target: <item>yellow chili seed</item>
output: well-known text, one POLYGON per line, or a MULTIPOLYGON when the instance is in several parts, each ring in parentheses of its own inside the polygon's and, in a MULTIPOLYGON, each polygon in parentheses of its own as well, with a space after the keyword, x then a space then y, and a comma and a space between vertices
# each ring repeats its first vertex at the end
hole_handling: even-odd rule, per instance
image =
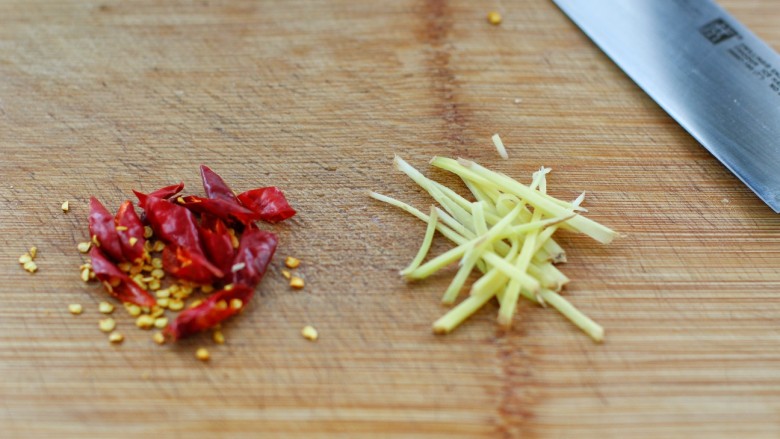
POLYGON ((234 310, 238 310, 242 308, 243 304, 242 300, 238 298, 235 298, 230 300, 230 308, 234 310))
POLYGON ((124 226, 115 226, 115 230, 118 231, 127 231, 128 229, 128 227, 124 226))
POLYGON ((170 299, 168 298, 161 298, 157 299, 157 305, 163 308, 168 308, 170 303, 170 299))
POLYGON ((86 242, 82 242, 77 245, 77 248, 80 253, 86 253, 90 250, 92 243, 88 241, 86 242))
POLYGON ((224 300, 219 300, 215 305, 215 309, 220 310, 226 310, 228 307, 228 305, 226 301, 224 300))
POLYGON ((138 241, 138 238, 134 237, 130 237, 128 241, 130 245, 130 246, 134 246, 138 241))
POLYGON ((26 253, 19 257, 18 262, 23 265, 27 263, 32 261, 32 258, 29 253, 26 253))
POLYGON ((289 256, 285 259, 285 265, 289 268, 293 269, 298 267, 300 264, 300 260, 296 258, 289 256))
POLYGON ((159 317, 154 320, 154 327, 158 329, 164 329, 168 324, 168 319, 164 317, 159 317))
POLYGON ((132 264, 129 262, 120 262, 117 266, 122 272, 126 272, 126 273, 130 271, 132 267, 132 264))
POLYGON ((500 14, 496 11, 492 11, 487 14, 487 19, 490 24, 494 25, 498 25, 502 22, 502 18, 500 14))
POLYGON ((153 231, 151 227, 149 226, 144 226, 144 238, 151 238, 153 235, 153 231))
POLYGON ((184 305, 183 301, 179 300, 170 300, 169 303, 168 308, 173 311, 179 311, 183 309, 184 305))
POLYGON ((210 357, 209 351, 205 348, 201 348, 203 347, 197 349, 195 355, 198 360, 203 361, 207 361, 211 358, 210 357))
POLYGON ((151 265, 155 268, 162 268, 163 266, 163 262, 161 258, 152 258, 151 263, 151 265))
POLYGON ((100 302, 98 308, 100 313, 106 314, 110 314, 114 311, 115 307, 110 303, 106 302, 100 302))
POLYGON ((205 285, 201 287, 201 291, 206 294, 210 293, 214 291, 214 287, 211 285, 205 285))
POLYGON ((184 296, 189 296, 194 290, 194 288, 192 286, 188 285, 182 285, 180 288, 180 290, 184 296))
POLYGON ((147 253, 153 251, 153 246, 151 242, 152 241, 146 241, 144 244, 144 249, 147 253))
POLYGON ((175 293, 180 290, 180 286, 176 284, 173 284, 168 288, 171 293, 175 293))
POLYGON ((89 282, 90 278, 90 270, 89 268, 85 268, 81 270, 81 277, 82 281, 87 282, 89 282))
POLYGON ((153 326, 155 321, 154 318, 149 315, 145 314, 142 314, 137 318, 135 323, 137 327, 141 328, 142 329, 149 329, 153 326))
POLYGON ((23 268, 30 273, 32 273, 36 272, 38 268, 36 263, 34 261, 30 261, 25 263, 24 262, 23 268))
POLYGON ((128 313, 133 317, 138 317, 141 313, 141 309, 138 305, 127 302, 124 305, 128 313))
POLYGON ((70 304, 68 307, 69 312, 74 315, 78 315, 82 313, 83 309, 82 305, 78 304, 70 304))
POLYGON ((141 271, 144 272, 150 272, 155 268, 150 264, 143 264, 141 268, 141 271))
POLYGON ((293 288, 298 289, 302 289, 304 286, 304 280, 301 278, 297 276, 293 276, 290 280, 289 285, 293 288))
POLYGON ((190 308, 194 308, 198 306, 203 303, 203 300, 201 299, 197 299, 190 303, 188 307, 190 308))
POLYGON ((161 289, 157 291, 156 292, 155 294, 157 298, 168 298, 170 297, 170 293, 169 289, 161 289))
POLYGON ((61 206, 62 211, 66 213, 69 211, 69 200, 68 202, 67 200, 63 202, 61 206))
POLYGON ((103 332, 107 332, 105 333, 111 332, 115 329, 116 325, 116 322, 111 318, 107 318, 99 321, 99 329, 103 332))
POLYGON ((159 280, 157 279, 153 279, 147 283, 150 290, 155 291, 160 289, 161 288, 161 284, 159 280))
POLYGON ((218 344, 224 344, 225 340, 224 336, 222 332, 217 330, 218 331, 214 331, 213 336, 213 341, 218 344))
POLYGON ((314 327, 307 325, 302 329, 301 334, 303 337, 311 341, 316 341, 318 338, 318 332, 314 327))
POLYGON ((152 248, 154 252, 161 252, 165 248, 165 244, 161 241, 155 241, 152 248))
POLYGON ((108 340, 112 343, 120 343, 124 340, 124 336, 121 333, 117 332, 113 332, 109 335, 108 340))
POLYGON ((91 238, 92 243, 95 245, 95 246, 100 247, 100 243, 96 235, 92 235, 91 238))
POLYGON ((160 268, 153 268, 155 269, 151 270, 151 276, 157 279, 161 279, 165 277, 165 271, 160 268))
POLYGON ((29 249, 29 253, 32 259, 35 259, 37 255, 37 247, 34 246, 29 249))
POLYGON ((229 291, 233 289, 234 287, 235 286, 231 283, 232 284, 228 284, 223 287, 224 290, 229 291))
POLYGON ((152 337, 153 341, 158 344, 160 345, 164 344, 166 340, 164 334, 161 332, 156 332, 152 337))
POLYGON ((152 311, 150 315, 152 318, 156 319, 164 315, 165 310, 157 304, 152 311))
POLYGON ((290 271, 286 270, 281 270, 281 273, 284 278, 288 280, 292 279, 291 278, 291 274, 290 271))

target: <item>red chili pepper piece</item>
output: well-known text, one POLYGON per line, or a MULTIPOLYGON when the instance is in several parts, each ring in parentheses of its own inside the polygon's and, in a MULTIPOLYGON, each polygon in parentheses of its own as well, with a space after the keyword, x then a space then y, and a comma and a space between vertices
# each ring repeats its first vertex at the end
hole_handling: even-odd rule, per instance
POLYGON ((202 213, 207 213, 226 221, 231 221, 234 219, 246 225, 258 220, 260 218, 258 214, 242 206, 236 202, 215 198, 206 198, 194 196, 187 196, 177 198, 177 203, 195 212, 202 213))
POLYGON ((191 252, 202 254, 202 248, 200 242, 196 218, 192 212, 181 206, 164 199, 153 197, 148 197, 145 201, 145 205, 146 217, 156 236, 168 244, 175 244, 185 248, 191 252))
POLYGON ((278 240, 276 236, 272 233, 263 231, 256 228, 247 228, 244 232, 240 240, 238 251, 233 261, 232 272, 232 283, 235 285, 245 285, 253 288, 260 282, 273 255, 277 246, 278 240))
POLYGON ((116 228, 115 219, 109 212, 102 203, 94 197, 90 197, 90 203, 89 226, 90 235, 99 247, 113 260, 119 262, 123 261, 124 257, 116 228))
POLYGON ((234 258, 235 250, 233 246, 231 236, 228 229, 222 221, 218 219, 212 220, 206 217, 201 219, 200 235, 203 246, 207 256, 212 263, 225 273, 230 272, 234 258))
POLYGON ((267 187, 249 190, 237 196, 238 200, 246 207, 259 215, 259 219, 272 223, 277 223, 293 216, 297 213, 288 203, 281 190, 276 187, 267 187))
POLYGON ((138 264, 143 262, 147 256, 144 246, 145 241, 144 234, 144 226, 134 209, 132 203, 128 200, 121 205, 116 216, 117 232, 122 249, 124 259, 133 263, 138 264))
POLYGON ((214 293, 196 307, 182 311, 174 321, 165 329, 165 333, 176 340, 213 327, 228 318, 238 313, 251 299, 254 292, 253 288, 241 285, 237 285, 229 290, 222 290, 214 293), (242 307, 233 307, 230 302, 235 299, 240 299, 242 307))
POLYGON ((224 180, 215 172, 205 165, 201 165, 200 168, 204 189, 208 198, 215 199, 220 199, 231 202, 237 205, 240 205, 234 193, 224 180))
POLYGON ((128 275, 123 272, 107 258, 100 249, 93 247, 90 253, 91 258, 92 268, 97 278, 102 281, 109 294, 114 296, 123 302, 129 302, 140 306, 151 307, 155 305, 156 301, 153 297, 134 282, 128 275))
POLYGON ((216 280, 224 277, 224 273, 208 261, 204 255, 189 250, 175 244, 169 244, 163 251, 162 257, 164 270, 168 273, 180 279, 203 285, 211 284, 216 280))
POLYGON ((172 197, 181 192, 184 188, 184 184, 185 183, 181 182, 177 184, 164 187, 147 194, 142 193, 138 191, 134 190, 133 191, 139 200, 138 206, 145 209, 145 202, 148 197, 153 197, 157 198, 168 199, 172 197))

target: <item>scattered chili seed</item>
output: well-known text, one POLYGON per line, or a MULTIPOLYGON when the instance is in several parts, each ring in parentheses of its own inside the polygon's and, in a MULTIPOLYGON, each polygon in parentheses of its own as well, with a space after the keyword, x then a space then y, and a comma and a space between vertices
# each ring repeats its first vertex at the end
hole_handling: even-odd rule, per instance
POLYGON ((161 289, 155 292, 156 297, 160 299, 165 298, 169 298, 170 296, 170 290, 168 289, 161 289))
POLYGON ((34 246, 29 249, 29 253, 32 259, 35 259, 37 255, 37 247, 34 246))
POLYGON ((307 325, 301 331, 301 335, 305 338, 311 341, 316 341, 318 338, 318 332, 314 327, 307 325))
POLYGON ((286 270, 281 270, 281 273, 284 278, 288 280, 292 279, 291 278, 291 274, 290 271, 286 270))
POLYGON ((155 328, 160 329, 164 329, 168 324, 168 319, 164 317, 160 317, 155 319, 154 324, 155 328))
POLYGON ((99 321, 99 329, 103 332, 107 332, 105 333, 111 332, 115 329, 116 325, 116 323, 114 319, 110 318, 106 318, 99 321))
POLYGON ((154 268, 150 273, 152 277, 157 279, 161 279, 165 277, 165 272, 160 268, 154 268))
POLYGON ((304 280, 301 278, 297 276, 292 276, 290 280, 289 284, 291 287, 296 289, 300 289, 304 288, 304 280))
POLYGON ((153 243, 152 250, 155 252, 160 252, 164 250, 165 246, 165 244, 161 241, 157 241, 153 243))
POLYGON ((138 238, 134 237, 130 237, 128 241, 130 245, 130 246, 134 246, 138 241, 138 238))
POLYGON ((63 202, 61 206, 62 211, 66 213, 69 211, 69 203, 67 200, 63 202))
POLYGON ((155 291, 159 290, 161 288, 161 284, 159 280, 157 279, 153 279, 148 282, 148 286, 150 290, 155 291))
POLYGON ((128 229, 128 227, 126 226, 115 226, 115 230, 118 231, 127 231, 128 229))
POLYGON ((82 313, 83 309, 82 305, 78 304, 70 304, 68 307, 69 312, 74 315, 78 315, 82 313))
POLYGON ((153 235, 153 229, 149 226, 144 226, 144 238, 148 239, 152 237, 153 235))
POLYGON ((155 268, 159 269, 163 267, 163 262, 161 258, 152 258, 151 263, 152 267, 155 268))
POLYGON ((495 25, 499 25, 502 21, 502 17, 499 13, 495 11, 492 11, 487 14, 487 19, 490 24, 495 25))
POLYGON ((160 345, 164 344, 166 340, 164 334, 161 332, 156 332, 152 337, 153 341, 158 344, 160 345))
POLYGON ((150 264, 143 264, 141 270, 143 272, 150 272, 156 268, 150 264))
POLYGON ((126 273, 131 271, 132 265, 130 262, 120 262, 117 266, 120 270, 121 271, 126 273))
POLYGON ((223 333, 218 330, 213 332, 213 341, 218 344, 223 344, 225 343, 225 339, 223 333))
POLYGON ((88 253, 91 248, 92 243, 88 241, 84 242, 82 242, 77 245, 77 248, 80 253, 88 253))
POLYGON ((285 265, 289 268, 293 269, 298 267, 300 264, 300 260, 296 258, 289 256, 285 259, 285 265))
POLYGON ((81 270, 81 274, 80 276, 82 280, 83 281, 88 283, 91 278, 91 271, 89 268, 85 268, 81 270))
POLYGON ((36 272, 38 268, 36 263, 34 261, 30 261, 23 264, 23 268, 30 273, 32 273, 36 272))
POLYGON ((137 327, 141 328, 142 329, 149 329, 154 326, 155 320, 154 318, 147 314, 142 314, 137 318, 135 323, 137 327))
POLYGON ((29 253, 26 253, 19 257, 18 262, 23 265, 27 263, 32 261, 32 258, 29 253))
POLYGON ((205 285, 201 287, 201 292, 205 293, 206 294, 210 293, 214 291, 214 287, 211 285, 205 285))
POLYGON ((217 302, 215 306, 215 309, 220 310, 226 310, 228 307, 228 305, 226 301, 225 300, 221 300, 217 302))
POLYGON ((203 361, 207 361, 211 358, 210 357, 209 351, 205 348, 202 347, 197 349, 195 355, 198 360, 203 361))
POLYGON ((169 309, 173 311, 179 311, 183 309, 184 305, 184 303, 180 300, 170 300, 168 306, 169 309))
POLYGON ((165 310, 161 307, 157 306, 155 306, 150 315, 150 316, 156 320, 157 319, 164 315, 165 310))
POLYGON ((100 313, 106 314, 110 314, 114 311, 115 307, 110 303, 106 302, 100 302, 98 308, 100 313))
POLYGON ((200 305, 203 301, 202 299, 197 299, 195 300, 189 304, 188 308, 194 308, 200 305))
POLYGON ((137 317, 141 315, 141 309, 138 305, 130 303, 124 303, 124 305, 128 313, 133 317, 137 317))
POLYGON ((108 340, 112 343, 117 344, 122 342, 124 340, 124 336, 121 333, 117 332, 113 332, 109 335, 108 340))
POLYGON ((238 298, 234 298, 230 300, 230 308, 236 310, 240 310, 243 306, 243 301, 238 298))

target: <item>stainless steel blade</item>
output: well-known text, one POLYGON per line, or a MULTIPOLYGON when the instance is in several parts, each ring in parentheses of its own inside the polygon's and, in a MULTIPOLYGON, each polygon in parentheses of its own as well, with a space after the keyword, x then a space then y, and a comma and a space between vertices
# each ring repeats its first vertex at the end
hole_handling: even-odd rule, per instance
POLYGON ((780 212, 780 56, 719 6, 710 0, 554 0, 557 5, 623 70, 668 113, 776 212, 780 212))

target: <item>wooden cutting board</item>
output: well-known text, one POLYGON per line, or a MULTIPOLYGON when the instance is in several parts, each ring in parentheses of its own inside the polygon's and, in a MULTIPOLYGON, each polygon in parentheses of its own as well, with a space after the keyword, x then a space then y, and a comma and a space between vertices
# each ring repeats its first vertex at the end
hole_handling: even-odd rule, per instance
MULTIPOLYGON (((649 437, 779 437, 780 428, 780 220, 613 65, 550 1, 217 1, 50 1, 8 0, 0 2, 0 255, 0 429, 3 437, 447 437, 649 437), (223 326, 227 344, 215 346, 208 334, 161 348, 121 310, 115 316, 126 341, 113 347, 98 329, 97 303, 107 298, 99 286, 79 281, 77 243, 87 238, 87 199, 94 194, 114 209, 136 189, 147 190, 180 181, 199 194, 198 164, 209 164, 238 190, 267 185, 281 186, 300 213, 291 222, 271 227, 282 239, 278 254, 255 299, 241 317, 223 326), (456 179, 427 167, 433 155, 463 156, 525 180, 541 165, 551 166, 550 192, 567 199, 586 189, 589 215, 626 235, 607 247, 571 234, 559 237, 570 258, 562 269, 573 280, 566 290, 569 300, 607 328, 605 344, 595 344, 555 312, 523 303, 512 332, 497 331, 493 303, 449 336, 433 336, 429 325, 445 311, 438 302, 452 272, 410 285, 396 274, 414 255, 425 228, 412 217, 367 198, 376 189, 425 209, 431 201, 391 167, 396 153, 435 178, 457 186, 456 179), (291 291, 279 271, 287 254, 301 258, 306 289, 291 291), (32 244, 39 248, 38 273, 29 276, 15 261, 32 244), (489 140, 494 132, 502 135, 511 159, 501 161, 489 140), (299 336, 303 325, 315 325, 321 336, 315 344, 299 336), (209 347, 213 359, 205 365, 192 355, 198 346, 209 347), (491 27, 484 18, 490 9, 502 12, 504 23, 491 27), (77 317, 67 313, 69 303, 82 303, 86 311, 77 317)), ((723 0, 726 7, 774 47, 780 47, 780 2, 723 0)), ((442 252, 450 245, 438 237, 433 251, 442 252)))

